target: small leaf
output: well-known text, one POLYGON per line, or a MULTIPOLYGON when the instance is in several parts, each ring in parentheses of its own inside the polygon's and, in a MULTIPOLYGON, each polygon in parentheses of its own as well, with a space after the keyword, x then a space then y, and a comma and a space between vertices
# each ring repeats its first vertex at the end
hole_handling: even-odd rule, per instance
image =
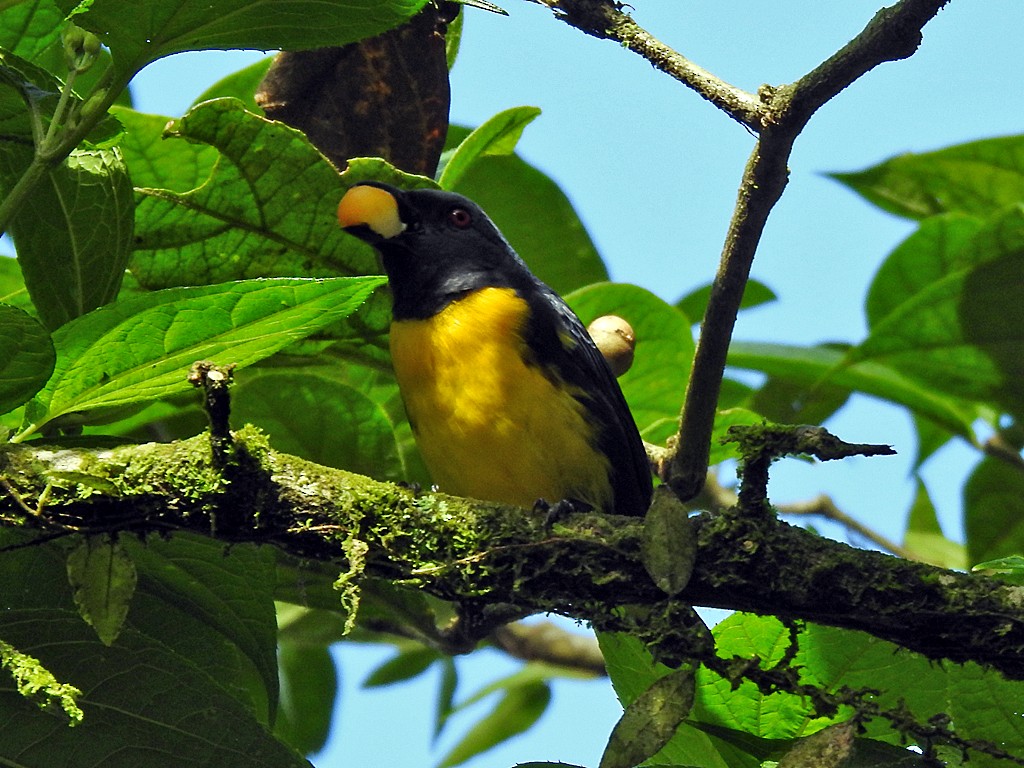
POLYGON ((541 682, 531 682, 507 688, 491 712, 478 722, 466 735, 439 763, 438 768, 450 768, 461 764, 473 757, 526 730, 536 722, 547 708, 551 697, 550 686, 541 682))
POLYGON ((333 659, 328 647, 287 642, 280 642, 278 652, 279 671, 281 679, 281 691, 277 718, 274 724, 274 735, 303 754, 314 753, 323 747, 330 732, 337 693, 337 675, 333 659))
MULTIPOLYGON (((560 294, 597 282, 608 279, 607 271, 572 203, 552 179, 514 154, 504 155, 482 155, 465 170, 452 190, 471 198, 483 208, 535 274, 560 294)), ((454 145, 469 133, 468 129, 453 125, 449 130, 449 145, 454 145)))
POLYGON ((971 570, 975 572, 986 572, 1007 582, 1018 585, 1024 585, 1024 555, 1011 555, 986 561, 972 566, 971 570))
POLYGON ((0 304, 0 413, 5 413, 27 401, 45 385, 53 370, 55 362, 55 353, 50 336, 40 323, 24 311, 7 304, 0 304))
POLYGON ((945 537, 942 532, 935 509, 924 483, 918 480, 915 498, 911 507, 904 542, 904 546, 915 558, 943 568, 964 570, 967 566, 967 554, 964 546, 945 537))
POLYGON ((679 726, 690 712, 694 701, 694 671, 687 667, 672 672, 658 679, 624 710, 623 715, 614 728, 600 762, 600 768, 632 768, 656 754, 669 742, 679 726))
MULTIPOLYGON (((695 290, 678 300, 675 305, 693 323, 700 323, 703 318, 711 292, 711 285, 707 284, 695 290)), ((777 297, 773 290, 763 283, 754 279, 749 279, 746 283, 740 309, 749 309, 776 301, 777 297)))
POLYGON ((379 277, 358 278, 257 280, 191 288, 177 288, 140 295, 97 310, 59 329, 53 338, 58 357, 53 376, 30 405, 30 424, 17 439, 23 439, 46 423, 67 413, 115 407, 167 397, 192 388, 185 376, 195 360, 219 358, 242 367, 269 356, 285 346, 351 314, 384 279, 379 277))
POLYGON ((226 76, 209 87, 193 101, 192 107, 206 101, 222 98, 233 98, 241 101, 246 110, 258 115, 262 112, 255 100, 255 94, 260 84, 274 61, 274 57, 266 57, 226 76))
POLYGON ((515 107, 499 113, 471 132, 454 150, 446 163, 438 181, 442 189, 454 189, 461 178, 477 159, 488 155, 509 155, 513 153, 516 145, 525 127, 541 113, 538 107, 515 107))
POLYGON ((692 573, 696 557, 696 537, 685 508, 668 486, 662 485, 655 489, 654 499, 644 518, 641 555, 645 569, 659 588, 670 596, 676 595, 686 587, 692 573))
POLYGON ((437 651, 421 646, 416 646, 400 652, 380 665, 369 674, 363 682, 362 687, 367 688, 380 687, 411 679, 423 673, 435 662, 439 660, 440 656, 437 651))
POLYGON ((137 573, 133 560, 124 550, 118 540, 108 535, 96 537, 86 537, 67 557, 68 580, 73 589, 74 599, 81 615, 94 629, 104 645, 110 646, 118 636, 126 618, 137 583, 137 573))

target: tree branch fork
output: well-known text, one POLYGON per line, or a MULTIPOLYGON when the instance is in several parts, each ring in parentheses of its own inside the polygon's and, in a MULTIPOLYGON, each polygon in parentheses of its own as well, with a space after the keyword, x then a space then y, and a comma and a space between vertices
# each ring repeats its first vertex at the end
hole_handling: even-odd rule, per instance
POLYGON ((362 576, 388 579, 457 603, 480 620, 465 639, 467 649, 510 618, 550 612, 589 622, 599 629, 637 632, 637 623, 624 624, 623 610, 644 612, 642 633, 660 659, 678 662, 708 651, 679 628, 692 605, 741 610, 864 631, 935 659, 970 660, 998 669, 1010 679, 1024 679, 1024 591, 996 580, 949 571, 824 539, 765 514, 763 505, 689 517, 697 553, 689 583, 672 597, 657 587, 644 562, 644 520, 592 513, 574 514, 554 524, 527 510, 407 489, 316 464, 272 450, 261 433, 249 426, 236 432, 230 467, 216 467, 208 434, 175 443, 96 449, 10 445, 0 448, 0 525, 36 532, 41 540, 71 534, 199 532, 226 541, 271 544, 293 555, 346 567, 354 539, 366 554, 362 576))

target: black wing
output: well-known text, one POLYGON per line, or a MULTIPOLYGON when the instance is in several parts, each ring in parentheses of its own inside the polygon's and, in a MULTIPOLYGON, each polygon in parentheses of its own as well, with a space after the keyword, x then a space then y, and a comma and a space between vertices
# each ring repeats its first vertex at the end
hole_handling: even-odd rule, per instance
POLYGON ((624 515, 644 515, 651 501, 652 491, 651 471, 641 438, 618 383, 578 317, 552 289, 537 280, 534 290, 520 292, 531 306, 531 321, 526 333, 528 346, 537 355, 539 364, 559 372, 566 382, 582 393, 577 395, 598 427, 599 449, 608 456, 611 465, 615 512, 624 515))

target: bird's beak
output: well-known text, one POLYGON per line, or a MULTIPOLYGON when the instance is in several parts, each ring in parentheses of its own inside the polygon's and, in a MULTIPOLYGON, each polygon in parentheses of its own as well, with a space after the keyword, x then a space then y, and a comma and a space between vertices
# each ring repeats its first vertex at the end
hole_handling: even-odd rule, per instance
POLYGON ((406 229, 406 225, 400 218, 398 200, 391 192, 382 187, 360 184, 349 189, 340 201, 337 212, 340 226, 359 237, 367 229, 379 238, 388 239, 399 235, 406 229))

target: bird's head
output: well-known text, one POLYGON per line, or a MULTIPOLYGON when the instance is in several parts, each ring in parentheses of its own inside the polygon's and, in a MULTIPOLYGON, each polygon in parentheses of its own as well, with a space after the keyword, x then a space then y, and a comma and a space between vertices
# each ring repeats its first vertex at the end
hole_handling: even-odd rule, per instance
POLYGON ((345 193, 338 207, 338 221, 346 231, 371 245, 380 252, 394 293, 396 317, 428 317, 471 290, 488 286, 517 288, 534 279, 494 224, 478 205, 464 196, 437 190, 425 189, 405 191, 377 182, 366 182, 354 186, 345 193))

